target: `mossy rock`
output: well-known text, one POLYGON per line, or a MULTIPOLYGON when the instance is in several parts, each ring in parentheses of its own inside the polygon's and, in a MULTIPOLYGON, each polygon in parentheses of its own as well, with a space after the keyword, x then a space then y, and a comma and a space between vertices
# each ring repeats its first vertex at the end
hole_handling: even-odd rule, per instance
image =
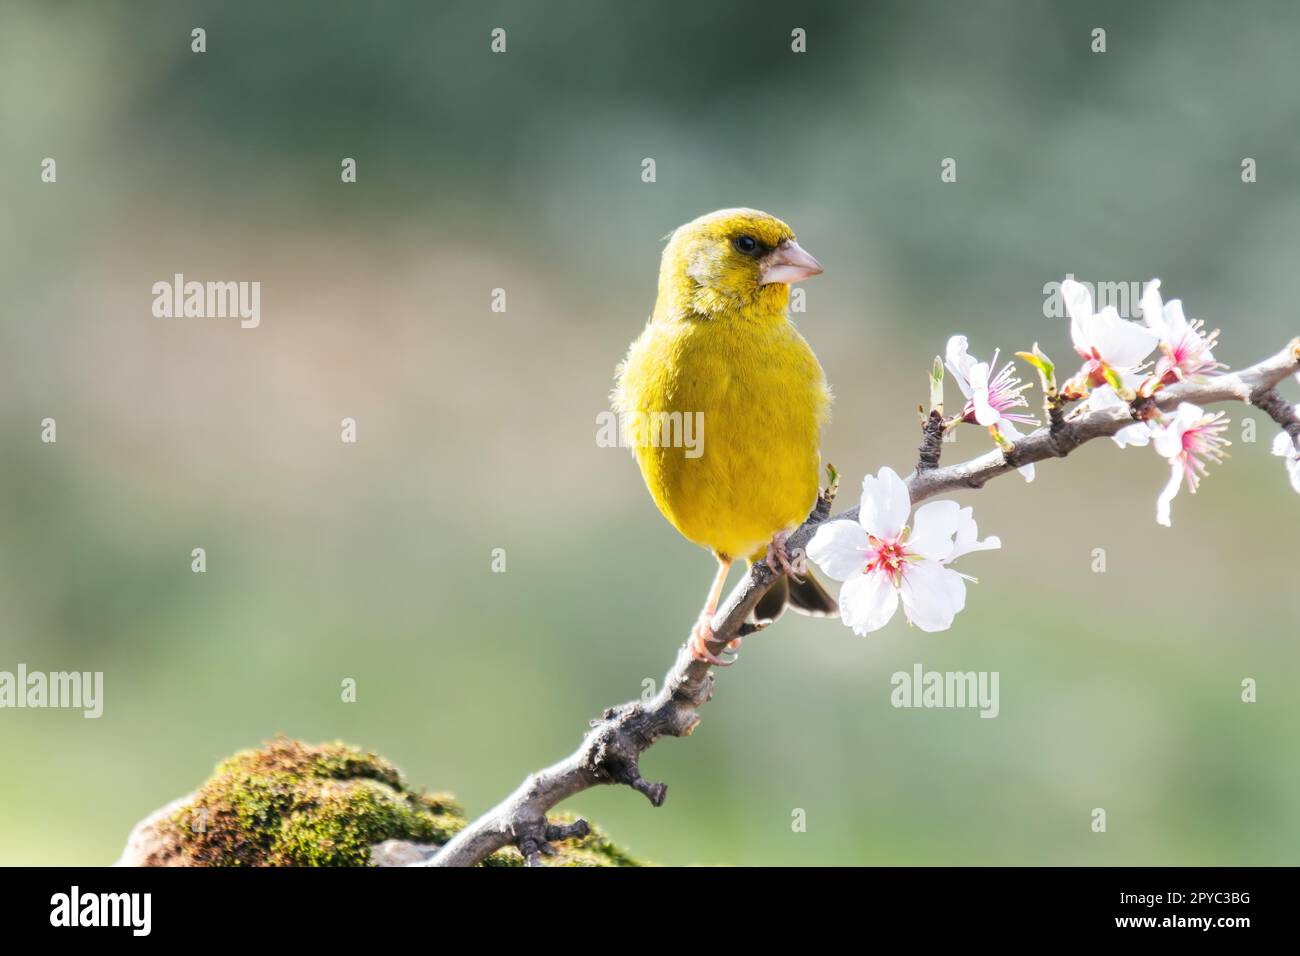
MULTIPOLYGON (((311 745, 280 737, 255 750, 244 751, 220 763, 212 776, 194 794, 168 805, 135 827, 119 865, 157 866, 373 866, 372 849, 390 840, 407 853, 381 853, 384 860, 426 856, 467 824, 462 808, 448 794, 416 792, 406 784, 397 768, 380 757, 342 743, 311 745)), ((551 866, 633 866, 641 865, 594 826, 589 836, 556 844, 557 855, 545 861, 551 866)), ((520 853, 509 848, 491 856, 485 866, 521 866, 520 853)), ((558 814, 557 823, 575 818, 558 814)))

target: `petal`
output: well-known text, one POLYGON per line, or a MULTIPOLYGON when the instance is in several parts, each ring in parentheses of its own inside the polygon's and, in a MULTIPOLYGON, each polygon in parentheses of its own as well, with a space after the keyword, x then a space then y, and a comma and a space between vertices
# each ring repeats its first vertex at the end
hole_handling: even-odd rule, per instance
POLYGON ((1006 437, 1013 441, 1023 437, 1021 433, 1014 422, 1009 419, 1000 419, 997 423, 1000 432, 1006 437))
POLYGON ((973 507, 964 507, 961 511, 952 551, 943 563, 948 564, 965 554, 977 551, 997 549, 1001 547, 1000 539, 995 536, 991 536, 984 541, 978 541, 978 527, 973 518, 973 507))
POLYGON ((1159 334, 1163 334, 1164 327, 1163 302, 1159 291, 1161 283, 1159 279, 1153 279, 1145 286, 1140 302, 1140 310, 1143 318, 1148 327, 1159 334))
POLYGON ((906 544, 906 551, 937 562, 947 557, 952 551, 954 535, 962 523, 961 508, 956 501, 942 500, 923 504, 915 513, 912 531, 906 544))
POLYGON ((1093 317, 1087 328, 1089 337, 1104 361, 1119 368, 1131 368, 1140 364, 1158 344, 1158 336, 1149 329, 1121 318, 1113 306, 1107 306, 1103 312, 1093 317))
POLYGON ((1178 407, 1174 415, 1166 424, 1157 426, 1153 434, 1155 451, 1164 457, 1172 459, 1182 454, 1183 448, 1183 436, 1188 429, 1194 427, 1204 414, 1200 407, 1184 401, 1178 407))
POLYGON ((869 545, 867 532, 856 522, 845 520, 838 520, 821 524, 806 548, 807 557, 811 560, 827 575, 836 580, 843 581, 855 574, 862 572, 868 562, 866 551, 869 545))
POLYGON ((1288 433, 1282 431, 1275 437, 1271 448, 1272 454, 1284 457, 1284 462, 1292 487, 1296 492, 1300 494, 1300 451, 1288 433))
POLYGON ((1026 482, 1032 482, 1036 475, 1035 465, 1032 463, 1027 465, 1021 466, 1018 470, 1024 478, 1026 482))
POLYGON ((996 424, 1002 415, 990 405, 988 381, 990 369, 988 363, 978 363, 971 368, 971 383, 977 423, 987 427, 996 424))
POLYGON ((1184 315, 1181 300, 1176 299, 1170 301, 1164 305, 1163 318, 1165 328, 1163 336, 1167 341, 1174 341, 1185 335, 1189 330, 1189 324, 1184 315))
POLYGON ((894 615, 898 602, 898 592, 886 574, 878 572, 850 576, 841 587, 839 595, 840 615, 843 622, 858 634, 863 635, 883 627, 894 615))
POLYGON ((1171 526, 1170 507, 1173 499, 1177 494, 1182 484, 1184 469, 1179 461, 1173 460, 1171 464, 1171 478, 1157 500, 1157 522, 1167 527, 1171 526))
POLYGON ((975 414, 977 423, 986 427, 997 425, 1001 419, 1001 413, 992 407, 988 402, 988 391, 984 390, 975 393, 974 402, 975 414))
POLYGON ((1154 449, 1161 456, 1172 460, 1182 454, 1182 433, 1175 423, 1160 427, 1153 433, 1154 449))
MULTIPOLYGON (((1127 369, 1118 369, 1117 372, 1123 386, 1130 392, 1136 392, 1144 377, 1143 375, 1127 369)), ((1118 400, 1123 401, 1123 399, 1118 400)))
POLYGON ((951 372, 965 398, 969 399, 972 395, 969 381, 970 367, 975 364, 975 360, 967 354, 967 337, 960 335, 954 335, 949 339, 946 349, 946 365, 951 372))
POLYGON ((1109 384, 1095 387, 1089 394, 1086 403, 1090 410, 1094 410, 1111 407, 1116 407, 1126 404, 1109 384))
POLYGON ((863 490, 858 521, 867 532, 881 538, 892 540, 898 536, 906 524, 910 508, 910 496, 905 484, 894 471, 886 466, 881 468, 875 477, 868 475, 863 479, 863 490))
POLYGON ((946 630, 950 627, 955 616, 965 605, 965 582, 958 573, 936 562, 925 561, 908 566, 904 574, 900 590, 906 616, 912 624, 924 631, 931 632, 946 630))
POLYGON ((1061 284, 1061 291, 1068 314, 1072 318, 1086 318, 1093 316, 1093 302, 1091 293, 1087 286, 1073 279, 1067 278, 1061 284))
POLYGON ((1137 423, 1121 429, 1111 438, 1121 448, 1132 446, 1142 447, 1148 445, 1151 440, 1151 429, 1143 423, 1137 423))
POLYGON ((963 368, 969 363, 968 350, 968 338, 963 335, 952 335, 946 344, 945 353, 947 363, 956 368, 963 368))
POLYGON ((1067 312, 1071 320, 1071 335, 1074 346, 1078 352, 1086 357, 1090 354, 1091 346, 1087 333, 1087 323, 1093 315, 1091 294, 1085 286, 1071 279, 1067 279, 1060 285, 1067 312))

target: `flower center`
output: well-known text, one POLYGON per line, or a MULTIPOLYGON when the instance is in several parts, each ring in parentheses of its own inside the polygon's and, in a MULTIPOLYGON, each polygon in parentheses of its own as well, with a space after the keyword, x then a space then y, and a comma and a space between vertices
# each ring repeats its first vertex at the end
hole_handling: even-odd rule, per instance
POLYGON ((869 560, 862 573, 880 572, 889 577, 896 587, 900 584, 905 566, 910 557, 902 542, 906 533, 905 531, 898 539, 885 541, 874 536, 869 536, 869 543, 872 550, 869 554, 869 560))

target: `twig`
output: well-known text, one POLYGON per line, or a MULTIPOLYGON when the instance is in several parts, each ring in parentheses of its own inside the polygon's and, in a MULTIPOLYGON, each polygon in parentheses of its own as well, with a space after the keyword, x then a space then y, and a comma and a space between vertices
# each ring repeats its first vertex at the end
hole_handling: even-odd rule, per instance
MULTIPOLYGON (((683 645, 657 696, 648 702, 634 701, 609 709, 595 722, 577 750, 564 760, 529 776, 515 792, 462 830, 427 864, 431 866, 471 866, 507 845, 519 846, 531 864, 551 850, 551 841, 584 834, 585 821, 560 828, 548 822, 546 814, 561 801, 599 784, 625 784, 645 795, 652 805, 661 806, 666 796, 667 784, 647 782, 640 774, 639 757, 660 738, 688 736, 700 722, 696 711, 711 697, 715 680, 710 665, 695 660, 683 645)), ((1132 408, 1112 407, 1058 418, 1007 446, 968 461, 944 467, 928 467, 933 417, 926 420, 920 465, 906 480, 913 505, 947 491, 981 488, 988 480, 1029 463, 1064 457, 1084 442, 1114 434, 1135 420, 1132 408)), ((1300 430, 1291 407, 1279 396, 1274 387, 1300 367, 1300 337, 1276 355, 1239 371, 1176 384, 1161 390, 1152 398, 1158 408, 1168 411, 1184 401, 1200 405, 1228 401, 1251 402, 1296 436, 1300 430)), ((709 650, 720 655, 728 642, 743 634, 746 619, 777 576, 759 561, 728 595, 714 619, 715 634, 709 650)), ((804 550, 820 524, 829 519, 834 480, 805 523, 787 539, 788 551, 804 550)), ((835 519, 857 519, 857 507, 835 515, 835 519)))
POLYGON ((1251 402, 1270 416, 1290 437, 1300 449, 1300 418, 1297 414, 1294 406, 1283 398, 1275 388, 1270 388, 1252 397, 1251 402))

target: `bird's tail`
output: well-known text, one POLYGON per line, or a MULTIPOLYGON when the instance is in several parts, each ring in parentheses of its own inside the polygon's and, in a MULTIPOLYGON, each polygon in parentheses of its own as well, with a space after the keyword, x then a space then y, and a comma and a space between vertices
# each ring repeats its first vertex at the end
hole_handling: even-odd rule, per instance
POLYGON ((752 613, 750 622, 759 626, 765 626, 780 618, 787 606, 804 615, 816 617, 838 617, 839 609, 835 600, 816 579, 810 570, 801 575, 802 580, 796 580, 786 575, 781 576, 760 600, 752 613))

